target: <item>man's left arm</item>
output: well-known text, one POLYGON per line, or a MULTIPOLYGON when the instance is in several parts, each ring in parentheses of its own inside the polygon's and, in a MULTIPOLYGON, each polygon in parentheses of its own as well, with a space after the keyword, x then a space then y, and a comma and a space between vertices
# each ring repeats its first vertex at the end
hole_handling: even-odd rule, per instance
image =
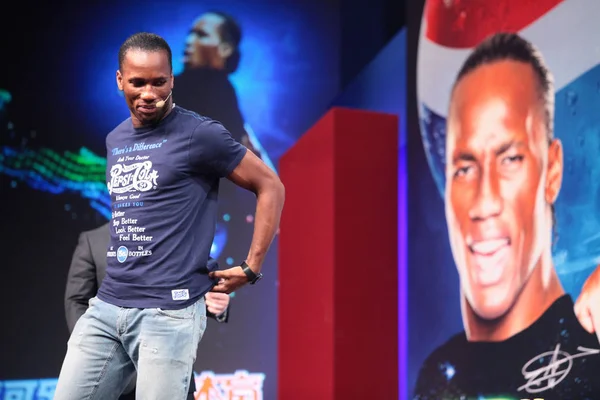
MULTIPOLYGON (((228 177, 234 183, 254 193, 257 198, 257 202, 254 226, 254 231, 246 262, 250 269, 256 274, 260 272, 267 252, 278 230, 285 197, 285 187, 275 172, 250 151, 246 151, 241 161, 228 177)), ((218 283, 211 291, 218 292, 231 293, 248 282, 247 276, 239 265, 225 270, 211 272, 211 277, 218 279, 218 283)))

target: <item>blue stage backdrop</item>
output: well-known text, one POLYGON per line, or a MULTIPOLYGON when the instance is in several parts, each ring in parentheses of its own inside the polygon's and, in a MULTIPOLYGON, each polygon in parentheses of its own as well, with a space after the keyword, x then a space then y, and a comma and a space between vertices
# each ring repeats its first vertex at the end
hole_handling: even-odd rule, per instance
MULTIPOLYGON (((94 4, 44 6, 34 11, 23 8, 14 15, 16 24, 9 34, 20 43, 2 43, 4 56, 16 62, 3 63, 0 78, 0 185, 4 203, 12 206, 3 221, 2 241, 3 269, 11 279, 1 279, 0 301, 11 305, 4 315, 4 327, 0 341, 0 398, 50 399, 65 351, 68 337, 63 304, 66 275, 79 232, 105 224, 111 213, 105 181, 105 135, 129 114, 115 81, 118 47, 130 34, 146 30, 163 36, 173 48, 175 80, 174 103, 222 121, 239 140, 247 140, 275 171, 279 158, 325 111, 339 90, 339 11, 336 1, 181 1, 170 3, 150 0, 142 3, 110 1, 94 4), (241 30, 239 66, 223 79, 212 72, 196 73, 185 70, 183 60, 187 42, 195 39, 190 33, 197 18, 210 11, 226 13, 235 19, 241 30), (232 94, 226 102, 218 97, 226 89, 232 94)), ((230 398, 224 396, 236 383, 251 382, 257 398, 275 399, 277 376, 276 356, 277 342, 277 239, 264 266, 265 279, 255 287, 243 289, 232 295, 230 320, 224 325, 211 320, 200 346, 195 367, 198 389, 211 399, 230 398)), ((251 239, 255 197, 224 182, 217 234, 212 251, 222 268, 239 263, 245 256, 251 239)))
MULTIPOLYGON (((495 290, 507 282, 512 270, 523 267, 522 263, 488 259, 480 262, 491 268, 483 273, 484 266, 474 267, 477 251, 460 241, 449 241, 449 234, 463 235, 467 227, 482 222, 471 213, 454 224, 449 223, 448 215, 458 219, 457 202, 446 191, 459 176, 447 173, 447 161, 456 164, 459 156, 447 156, 447 120, 452 88, 460 68, 477 45, 490 35, 506 31, 518 33, 538 49, 554 79, 554 134, 562 143, 564 161, 561 167, 562 185, 555 204, 555 224, 541 235, 554 238, 545 246, 551 250, 552 264, 566 293, 575 302, 586 279, 597 266, 600 255, 599 226, 600 182, 597 178, 600 169, 598 124, 600 61, 594 39, 599 31, 596 21, 600 14, 600 3, 594 1, 572 2, 557 0, 526 2, 506 0, 493 2, 428 0, 412 3, 409 27, 409 61, 409 81, 412 86, 409 109, 408 157, 409 181, 408 195, 409 215, 408 265, 409 271, 409 333, 408 382, 415 399, 450 398, 454 399, 597 398, 600 393, 586 393, 586 377, 578 374, 580 363, 597 363, 593 356, 576 361, 566 357, 577 352, 577 348, 567 349, 565 343, 572 331, 551 328, 521 346, 517 335, 528 335, 528 327, 518 334, 496 342, 495 347, 484 347, 486 343, 467 344, 464 312, 473 308, 464 290, 495 290), (561 363, 552 367, 547 359, 539 359, 538 366, 552 368, 554 376, 542 369, 536 373, 527 361, 535 358, 538 353, 531 354, 545 336, 556 339, 541 351, 555 352, 561 363), (473 289, 470 282, 481 278, 485 273, 498 274, 498 285, 473 289), (461 245, 469 248, 465 262, 461 257, 461 245), (487 349, 495 349, 496 356, 488 357, 487 349), (462 351, 455 347, 458 342, 465 343, 462 351), (417 381, 421 382, 419 390, 414 391, 417 381), (507 376, 514 377, 509 385, 507 376)), ((515 220, 500 214, 485 220, 490 229, 501 220, 514 231, 525 232, 523 240, 529 240, 531 234, 515 220)), ((476 158, 485 151, 474 140, 469 143, 476 158)), ((541 291, 528 306, 535 310, 543 300, 541 291)), ((545 219, 544 214, 537 212, 520 218, 545 219)), ((472 159, 473 170, 483 170, 479 159, 472 159)), ((471 126, 466 123, 456 130, 469 132, 471 126)), ((497 295, 493 301, 503 302, 508 296, 497 295)), ((520 244, 509 240, 509 247, 517 248, 520 244)), ((539 330, 539 320, 530 327, 539 330)), ((509 310, 496 321, 507 318, 509 310)), ((520 212, 527 214, 524 204, 520 212)), ((451 143, 459 142, 454 135, 451 143)))

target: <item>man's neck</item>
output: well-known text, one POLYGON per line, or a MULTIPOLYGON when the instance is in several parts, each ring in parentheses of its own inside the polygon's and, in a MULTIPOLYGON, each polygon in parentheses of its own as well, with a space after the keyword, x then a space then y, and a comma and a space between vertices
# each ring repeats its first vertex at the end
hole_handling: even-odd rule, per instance
POLYGON ((560 297, 564 294, 564 290, 553 266, 551 256, 548 251, 548 254, 543 255, 531 274, 512 306, 504 315, 494 320, 485 320, 478 316, 473 310, 464 295, 461 295, 461 305, 465 330, 469 341, 503 341, 519 333, 527 328, 540 318, 549 307, 560 297))

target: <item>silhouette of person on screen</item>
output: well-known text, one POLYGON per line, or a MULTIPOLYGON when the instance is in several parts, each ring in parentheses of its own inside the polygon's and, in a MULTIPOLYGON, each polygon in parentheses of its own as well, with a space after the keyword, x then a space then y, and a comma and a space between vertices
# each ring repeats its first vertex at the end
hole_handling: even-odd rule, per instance
MULTIPOLYGON (((455 335, 431 354, 421 367, 414 399, 466 399, 482 397, 568 399, 600 398, 600 344, 597 337, 582 326, 575 313, 572 299, 564 290, 555 269, 551 253, 555 203, 561 187, 563 172, 563 149, 553 130, 554 102, 553 79, 540 54, 531 44, 515 34, 499 33, 482 42, 467 59, 459 72, 452 91, 447 123, 446 150, 446 217, 452 253, 460 278, 462 311, 464 331, 455 335)), ((598 286, 590 285, 584 291, 598 291, 598 286)))
POLYGON ((220 122, 230 130, 232 137, 252 151, 260 157, 259 151, 251 140, 244 126, 244 119, 240 110, 236 91, 229 79, 229 75, 237 70, 241 55, 239 47, 242 37, 242 32, 240 27, 233 17, 220 11, 212 11, 200 15, 194 22, 187 37, 183 60, 184 64, 184 70, 177 78, 177 85, 174 89, 178 103, 184 107, 212 118, 220 122))

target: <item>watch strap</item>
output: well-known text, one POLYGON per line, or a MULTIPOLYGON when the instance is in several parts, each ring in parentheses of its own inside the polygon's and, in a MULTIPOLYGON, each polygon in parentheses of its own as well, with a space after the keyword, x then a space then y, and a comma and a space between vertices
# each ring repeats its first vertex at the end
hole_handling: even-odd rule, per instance
POLYGON ((262 277, 262 273, 259 272, 258 274, 255 273, 246 262, 247 261, 243 261, 240 265, 247 277, 250 284, 254 284, 259 281, 262 277))

